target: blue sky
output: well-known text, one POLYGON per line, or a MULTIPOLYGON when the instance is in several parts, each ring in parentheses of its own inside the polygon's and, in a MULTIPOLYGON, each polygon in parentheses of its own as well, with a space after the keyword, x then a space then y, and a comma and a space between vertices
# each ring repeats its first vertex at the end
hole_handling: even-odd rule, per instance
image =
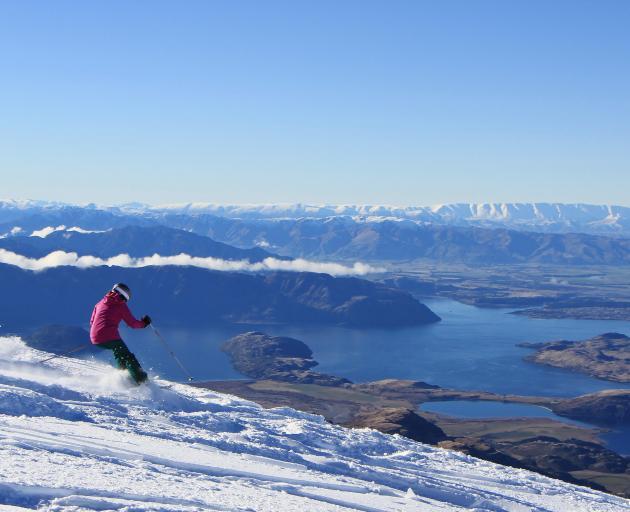
POLYGON ((0 173, 0 197, 52 199, 79 202, 300 202, 426 204, 466 201, 550 201, 630 204, 630 1, 598 1, 450 1, 210 1, 4 1, 0 3, 0 173))

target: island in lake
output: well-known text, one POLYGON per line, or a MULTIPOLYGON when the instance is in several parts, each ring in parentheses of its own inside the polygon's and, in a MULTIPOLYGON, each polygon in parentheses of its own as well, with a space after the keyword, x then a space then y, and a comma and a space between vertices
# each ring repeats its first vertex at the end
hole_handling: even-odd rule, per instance
POLYGON ((630 423, 630 391, 606 391, 569 399, 498 394, 486 392, 453 390, 417 381, 392 379, 363 383, 353 383, 345 378, 316 372, 313 368, 318 364, 308 346, 300 340, 284 337, 275 337, 256 331, 241 334, 225 342, 221 348, 230 356, 233 364, 249 380, 215 381, 203 382, 195 385, 246 398, 267 407, 285 406, 320 415, 332 423, 355 428, 372 428, 388 434, 398 434, 422 442, 460 451, 487 460, 531 470, 563 480, 593 487, 624 496, 630 496, 630 460, 605 447, 598 435, 603 431, 541 417, 477 419, 456 418, 419 410, 419 405, 425 402, 452 400, 484 401, 525 404, 545 407, 560 415, 575 419, 584 419, 605 425, 630 423))
POLYGON ((630 338, 621 333, 607 333, 582 341, 575 341, 563 340, 544 343, 523 343, 518 345, 527 348, 536 349, 535 353, 527 357, 526 360, 537 363, 584 373, 601 379, 625 383, 630 382, 630 338))

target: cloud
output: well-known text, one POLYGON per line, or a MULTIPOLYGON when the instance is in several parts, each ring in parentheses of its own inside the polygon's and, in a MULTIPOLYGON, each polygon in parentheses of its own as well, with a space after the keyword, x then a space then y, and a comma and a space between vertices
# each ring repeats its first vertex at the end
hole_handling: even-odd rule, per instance
POLYGON ((30 236, 32 237, 36 237, 45 238, 54 232, 58 231, 62 231, 66 230, 66 226, 62 225, 55 227, 49 226, 32 232, 30 236))
POLYGON ((9 232, 4 234, 0 235, 0 239, 2 239, 6 238, 10 236, 15 236, 22 232, 22 228, 20 227, 13 227, 9 232))
POLYGON ((55 227, 51 226, 46 227, 39 230, 33 231, 30 236, 35 237, 45 238, 51 234, 58 231, 75 232, 82 234, 97 233, 102 233, 110 230, 101 231, 95 230, 86 230, 77 226, 68 228, 64 225, 60 225, 55 227))
POLYGON ((50 268, 65 266, 71 266, 79 268, 87 268, 101 266, 114 266, 130 268, 137 268, 151 266, 191 266, 210 270, 250 272, 279 271, 326 273, 336 276, 346 276, 350 275, 359 276, 381 271, 382 269, 358 262, 348 266, 336 263, 322 262, 316 262, 302 259, 288 260, 281 260, 270 257, 261 262, 253 263, 246 260, 226 260, 210 257, 196 257, 183 253, 172 256, 163 256, 156 254, 147 257, 133 258, 126 254, 121 254, 105 259, 93 256, 79 256, 74 252, 55 251, 39 259, 27 257, 4 249, 0 249, 0 263, 10 264, 31 271, 40 271, 50 268))
POLYGON ((74 227, 69 228, 65 231, 70 232, 76 232, 81 234, 102 233, 103 233, 111 231, 111 228, 106 230, 87 230, 76 226, 74 227))

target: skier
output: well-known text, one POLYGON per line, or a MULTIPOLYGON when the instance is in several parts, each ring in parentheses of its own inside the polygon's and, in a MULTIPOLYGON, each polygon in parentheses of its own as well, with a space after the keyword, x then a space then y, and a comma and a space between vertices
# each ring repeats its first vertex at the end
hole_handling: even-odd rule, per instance
POLYGON ((95 305, 90 322, 90 334, 91 342, 98 347, 112 351, 120 369, 127 369, 135 382, 139 384, 147 380, 147 375, 141 367, 134 354, 130 352, 128 348, 121 338, 118 330, 119 322, 123 319, 128 326, 135 329, 144 328, 150 325, 152 319, 147 315, 143 316, 141 320, 136 319, 128 308, 127 303, 131 296, 130 288, 122 283, 118 283, 95 305))

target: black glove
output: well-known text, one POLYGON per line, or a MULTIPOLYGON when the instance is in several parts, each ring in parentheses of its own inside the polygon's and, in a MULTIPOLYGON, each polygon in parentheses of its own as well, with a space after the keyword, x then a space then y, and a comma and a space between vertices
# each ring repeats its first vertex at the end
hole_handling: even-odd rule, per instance
POLYGON ((146 315, 141 318, 142 323, 143 321, 146 327, 150 325, 152 321, 150 317, 147 315, 146 315))

